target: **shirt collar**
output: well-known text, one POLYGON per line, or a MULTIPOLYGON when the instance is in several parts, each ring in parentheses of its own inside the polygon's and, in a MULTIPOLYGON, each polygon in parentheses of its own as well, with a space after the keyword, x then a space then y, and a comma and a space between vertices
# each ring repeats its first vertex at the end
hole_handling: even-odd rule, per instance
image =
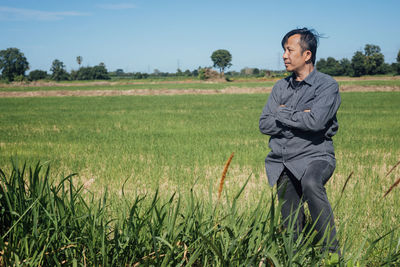
MULTIPOLYGON (((315 67, 314 68, 313 70, 302 82, 309 84, 311 87, 314 82, 315 82, 316 76, 317 71, 315 67)), ((290 76, 289 80, 288 87, 290 86, 294 89, 293 82, 295 79, 295 75, 294 73, 290 76)))

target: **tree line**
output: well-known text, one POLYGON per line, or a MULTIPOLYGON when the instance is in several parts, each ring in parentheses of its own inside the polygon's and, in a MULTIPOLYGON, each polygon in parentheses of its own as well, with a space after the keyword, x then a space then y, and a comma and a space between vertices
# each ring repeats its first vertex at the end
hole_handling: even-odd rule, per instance
POLYGON ((340 60, 337 60, 331 56, 326 59, 323 58, 316 62, 316 68, 321 72, 334 76, 348 76, 359 77, 365 75, 388 74, 400 74, 400 49, 397 56, 397 62, 390 64, 384 62, 384 57, 379 46, 371 44, 366 44, 363 51, 356 51, 351 59, 344 58, 340 60))
POLYGON ((50 69, 50 73, 44 70, 33 70, 27 75, 25 75, 26 71, 29 70, 29 64, 27 59, 21 51, 17 48, 8 48, 4 50, 0 50, 0 61, 1 79, 8 81, 34 81, 46 79, 49 79, 57 81, 72 80, 106 80, 111 79, 104 63, 100 63, 95 66, 80 67, 83 59, 80 55, 76 59, 80 69, 68 72, 64 63, 56 58, 53 62, 50 69))
MULTIPOLYGON (((217 77, 217 72, 213 71, 211 67, 199 67, 193 71, 187 70, 183 71, 178 68, 176 73, 161 72, 157 68, 151 73, 143 73, 139 72, 131 73, 125 73, 121 68, 109 73, 104 63, 94 66, 81 67, 83 59, 80 55, 75 58, 80 68, 67 72, 65 64, 61 61, 57 59, 53 61, 50 69, 50 73, 44 70, 33 70, 27 75, 24 74, 29 70, 29 64, 23 53, 17 48, 8 48, 4 50, 0 50, 0 60, 1 80, 12 81, 33 81, 45 79, 49 79, 57 81, 70 80, 109 80, 111 77, 141 79, 163 77, 195 77, 205 80, 205 79, 217 77)), ((366 44, 363 51, 356 51, 350 61, 348 58, 337 60, 333 57, 323 58, 317 61, 316 68, 322 72, 334 76, 350 76, 357 77, 365 75, 388 74, 400 74, 400 50, 399 50, 396 63, 389 64, 384 62, 384 57, 379 46, 371 44, 366 44)), ((273 71, 254 68, 243 68, 240 72, 234 71, 224 72, 231 66, 232 56, 229 51, 222 49, 218 49, 212 53, 211 58, 213 62, 213 67, 219 69, 219 77, 226 76, 239 76, 268 77, 281 75, 284 71, 273 71)))

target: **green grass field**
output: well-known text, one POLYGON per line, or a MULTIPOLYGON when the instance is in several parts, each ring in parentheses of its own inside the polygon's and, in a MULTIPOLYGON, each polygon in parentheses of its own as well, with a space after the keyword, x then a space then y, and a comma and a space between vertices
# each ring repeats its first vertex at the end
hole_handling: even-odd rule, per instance
MULTIPOLYGON (((223 167, 231 152, 236 152, 228 172, 223 193, 229 200, 238 192, 249 176, 250 178, 237 205, 245 213, 261 199, 268 204, 271 195, 264 171, 264 159, 268 151, 268 137, 260 134, 258 130, 258 118, 267 99, 268 94, 249 94, 245 95, 195 95, 96 97, 31 98, 0 98, 0 168, 6 173, 11 173, 10 158, 17 156, 19 161, 34 165, 38 159, 51 165, 52 177, 60 177, 77 172, 77 182, 84 185, 85 190, 96 193, 99 198, 107 187, 111 201, 109 202, 111 213, 118 213, 123 183, 125 195, 132 200, 138 195, 154 193, 158 187, 161 199, 168 199, 175 191, 185 196, 196 182, 193 192, 201 198, 217 199, 217 188, 223 167)), ((400 235, 399 227, 400 211, 398 204, 400 200, 400 188, 396 188, 383 200, 382 195, 400 175, 400 166, 388 176, 384 176, 400 159, 400 107, 400 92, 380 92, 358 93, 342 93, 342 105, 338 114, 340 129, 338 135, 334 138, 337 160, 337 168, 327 187, 328 195, 335 208, 335 214, 341 243, 348 245, 348 256, 355 255, 366 239, 372 240, 395 228, 393 245, 398 242, 400 235), (354 171, 342 196, 341 191, 347 177, 354 171)), ((378 264, 380 253, 385 254, 389 250, 388 245, 378 245, 377 250, 366 261, 373 265, 378 264)))

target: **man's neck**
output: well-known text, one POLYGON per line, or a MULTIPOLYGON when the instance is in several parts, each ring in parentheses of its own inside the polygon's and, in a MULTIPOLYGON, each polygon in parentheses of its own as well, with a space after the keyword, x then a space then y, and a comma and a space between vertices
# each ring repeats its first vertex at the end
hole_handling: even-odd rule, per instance
POLYGON ((301 70, 297 71, 294 72, 296 79, 294 80, 298 81, 301 81, 305 79, 314 69, 314 68, 313 64, 306 64, 301 70))

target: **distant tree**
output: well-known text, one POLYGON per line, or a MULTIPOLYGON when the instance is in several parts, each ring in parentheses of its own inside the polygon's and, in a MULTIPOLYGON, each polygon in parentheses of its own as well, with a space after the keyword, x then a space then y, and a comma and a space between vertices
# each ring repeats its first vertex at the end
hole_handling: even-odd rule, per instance
POLYGON ((351 61, 349 59, 345 58, 344 58, 339 61, 339 62, 341 69, 341 75, 348 76, 352 76, 353 70, 352 71, 351 61))
POLYGON ((122 76, 124 73, 123 69, 117 69, 115 72, 116 75, 118 76, 122 76))
POLYGON ((364 53, 366 56, 370 56, 380 53, 381 51, 380 47, 376 45, 370 44, 366 44, 364 48, 364 53))
POLYGON ((99 65, 93 67, 93 79, 102 80, 106 80, 110 79, 108 72, 104 63, 101 62, 99 65))
POLYGON ((397 58, 396 71, 397 74, 400 75, 400 49, 397 55, 397 58))
POLYGON ((155 70, 154 68, 153 75, 158 76, 161 74, 160 70, 156 69, 155 70))
POLYGON ((383 63, 380 68, 380 74, 387 74, 394 73, 394 72, 390 64, 386 63, 383 63))
POLYGON ((220 72, 220 75, 223 76, 224 74, 224 70, 232 66, 231 62, 232 60, 232 56, 229 51, 223 49, 219 49, 219 50, 214 51, 211 56, 211 58, 213 62, 213 67, 219 68, 220 72))
POLYGON ((47 72, 42 70, 34 70, 30 72, 28 76, 29 81, 35 81, 43 79, 46 79, 48 76, 47 72))
POLYGON ((249 75, 253 74, 253 69, 248 67, 246 67, 240 70, 240 75, 249 75))
POLYGON ((13 81, 16 76, 25 76, 25 72, 29 69, 29 64, 26 58, 22 52, 20 52, 20 50, 16 48, 8 48, 5 50, 0 50, 0 69, 2 73, 2 77, 7 79, 9 81, 13 81))
POLYGON ((83 58, 81 56, 77 56, 76 60, 79 66, 80 69, 81 66, 81 62, 82 64, 83 58))
MULTIPOLYGON (((98 65, 93 67, 87 66, 89 67, 81 67, 76 73, 76 78, 74 79, 81 80, 106 80, 110 79, 109 73, 108 72, 103 62, 98 65)), ((72 75, 74 78, 75 72, 73 76, 71 72, 71 77, 72 75)))
POLYGON ((397 55, 397 63, 400 63, 400 49, 397 55))
POLYGON ((198 74, 198 78, 201 80, 205 80, 209 77, 206 77, 206 68, 199 68, 198 74))
POLYGON ((318 71, 326 73, 325 72, 324 70, 326 69, 326 59, 323 58, 319 59, 316 63, 316 67, 318 71))
MULTIPOLYGON (((81 67, 77 72, 76 76, 76 80, 93 80, 94 78, 93 72, 93 68, 89 66, 85 67, 81 67)), ((71 74, 72 76, 72 73, 71 74)))
POLYGON ((192 75, 191 71, 188 69, 183 72, 184 76, 188 77, 192 75))
POLYGON ((17 75, 15 76, 14 77, 14 81, 17 82, 25 82, 27 79, 25 75, 17 75))
POLYGON ((176 76, 183 76, 183 73, 179 67, 176 72, 176 76))
POLYGON ((377 74, 381 74, 385 73, 385 70, 383 65, 384 63, 384 56, 381 52, 381 50, 379 46, 371 44, 366 44, 364 50, 365 60, 365 64, 366 74, 372 75, 377 74))
POLYGON ((398 63, 396 62, 394 62, 390 64, 390 72, 395 75, 397 75, 397 67, 398 63))
POLYGON ((274 74, 269 70, 264 70, 262 71, 263 75, 263 76, 268 77, 272 77, 274 74))
POLYGON ((79 70, 71 70, 71 73, 70 71, 69 76, 70 80, 78 80, 78 74, 79 70))
POLYGON ((336 59, 332 57, 328 57, 326 63, 327 70, 327 74, 334 76, 338 76, 341 75, 341 68, 339 63, 336 59))
POLYGON ((50 70, 52 73, 51 78, 56 81, 67 80, 69 79, 69 75, 65 69, 65 66, 63 62, 57 59, 55 59, 52 63, 51 69, 50 70))
POLYGON ((318 70, 322 72, 333 76, 337 76, 344 75, 342 67, 339 61, 332 57, 328 57, 325 61, 325 59, 321 59, 317 62, 316 67, 318 70))
POLYGON ((241 74, 239 72, 235 71, 230 71, 231 76, 238 76, 241 74))
POLYGON ((191 73, 192 76, 197 77, 199 73, 198 70, 199 69, 194 69, 191 73))
POLYGON ((357 51, 352 58, 351 63, 351 64, 353 71, 353 76, 358 77, 359 77, 366 74, 366 57, 361 51, 357 51))
POLYGON ((143 77, 142 73, 138 72, 137 71, 134 75, 134 79, 143 79, 143 77))

